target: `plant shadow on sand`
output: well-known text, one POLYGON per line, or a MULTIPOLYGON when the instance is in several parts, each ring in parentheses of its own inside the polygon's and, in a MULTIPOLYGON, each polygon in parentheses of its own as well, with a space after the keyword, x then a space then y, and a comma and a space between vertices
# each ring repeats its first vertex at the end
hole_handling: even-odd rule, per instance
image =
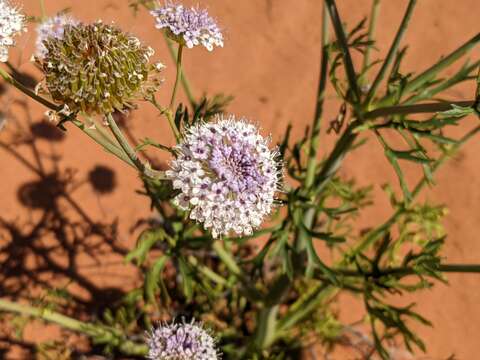
MULTIPOLYGON (((110 222, 92 218, 88 213, 74 198, 73 193, 85 186, 90 186, 98 197, 113 192, 116 186, 116 175, 112 169, 103 165, 96 165, 83 178, 73 169, 62 169, 60 163, 62 158, 56 150, 65 137, 64 133, 45 120, 33 121, 26 104, 19 101, 15 103, 25 109, 27 123, 13 119, 14 129, 9 129, 9 141, 0 140, 0 151, 6 152, 13 161, 11 167, 23 167, 33 174, 33 180, 23 183, 17 190, 17 199, 24 211, 19 215, 0 213, 0 295, 11 300, 22 300, 39 304, 54 303, 65 313, 77 317, 100 318, 107 307, 113 307, 125 294, 125 290, 115 287, 103 287, 96 284, 86 272, 109 265, 108 260, 115 259, 112 265, 121 264, 127 249, 117 243, 118 225, 116 220, 110 222)), ((23 353, 33 358, 37 350, 37 345, 22 340, 14 333, 22 327, 16 324, 11 315, 0 314, 3 323, 8 324, 0 333, 0 358, 5 358, 11 346, 21 347, 23 353)), ((12 114, 3 114, 11 118, 12 114)))

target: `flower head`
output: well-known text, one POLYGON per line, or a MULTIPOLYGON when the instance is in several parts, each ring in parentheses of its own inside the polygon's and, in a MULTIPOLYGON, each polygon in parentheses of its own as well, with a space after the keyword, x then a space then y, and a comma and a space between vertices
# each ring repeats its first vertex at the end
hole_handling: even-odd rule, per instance
POLYGON ((149 348, 149 352, 147 358, 151 360, 216 360, 220 357, 215 347, 215 340, 201 325, 193 321, 190 323, 167 324, 153 329, 147 341, 149 348))
POLYGON ((25 24, 26 17, 16 8, 11 5, 7 0, 0 0, 0 62, 6 62, 8 59, 8 48, 13 46, 15 44, 14 40, 14 36, 23 31, 26 31, 25 24))
POLYGON ((162 6, 155 9, 150 13, 155 17, 157 29, 165 29, 168 36, 174 40, 190 48, 200 44, 212 52, 213 45, 223 47, 223 36, 215 20, 209 16, 207 10, 192 7, 190 8, 170 2, 167 2, 162 6))
POLYGON ((173 187, 181 191, 174 200, 175 204, 185 210, 190 210, 190 218, 203 223, 205 228, 211 228, 213 237, 233 232, 239 235, 249 235, 271 211, 275 194, 278 190, 281 176, 276 158, 278 153, 269 149, 269 140, 261 136, 255 126, 243 119, 237 120, 232 116, 225 118, 219 115, 215 122, 191 126, 185 136, 183 142, 176 146, 178 156, 171 164, 171 169, 165 173, 173 181, 173 187))
POLYGON ((45 55, 42 59, 36 58, 45 75, 41 89, 46 90, 55 101, 74 113, 80 111, 90 114, 105 114, 132 107, 135 100, 143 98, 149 98, 161 83, 158 74, 161 69, 149 61, 154 52, 152 48, 144 46, 136 37, 123 32, 116 27, 98 21, 92 24, 64 25, 63 37, 49 37, 42 42, 46 49, 45 55))
POLYGON ((66 14, 59 14, 45 20, 37 26, 36 56, 40 58, 44 58, 47 52, 47 49, 44 44, 44 41, 51 37, 53 38, 62 39, 64 34, 64 30, 66 25, 77 25, 79 22, 66 14))

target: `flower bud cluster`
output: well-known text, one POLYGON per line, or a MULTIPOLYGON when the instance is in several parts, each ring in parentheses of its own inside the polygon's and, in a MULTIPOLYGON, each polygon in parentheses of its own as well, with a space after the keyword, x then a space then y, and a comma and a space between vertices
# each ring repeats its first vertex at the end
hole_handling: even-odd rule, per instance
POLYGON ((43 41, 46 51, 43 60, 37 57, 36 60, 43 70, 45 77, 42 88, 47 91, 55 102, 66 105, 70 111, 75 112, 81 111, 88 114, 106 114, 132 107, 135 100, 151 97, 159 86, 161 81, 158 75, 160 67, 150 62, 150 58, 154 53, 153 49, 145 46, 134 36, 124 33, 116 27, 98 21, 92 24, 65 25, 62 37, 49 37, 43 41))

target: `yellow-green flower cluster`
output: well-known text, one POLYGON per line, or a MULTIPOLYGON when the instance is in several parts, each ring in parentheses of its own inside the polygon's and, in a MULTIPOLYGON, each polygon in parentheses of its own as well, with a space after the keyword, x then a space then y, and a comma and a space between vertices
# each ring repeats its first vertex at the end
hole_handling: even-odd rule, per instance
POLYGON ((159 76, 161 66, 151 63, 150 59, 154 52, 152 48, 144 46, 136 37, 123 32, 115 26, 105 24, 99 21, 92 24, 71 24, 65 26, 63 37, 48 37, 43 43, 46 49, 44 57, 35 59, 45 73, 45 78, 41 88, 47 91, 55 102, 65 106, 71 112, 83 112, 87 114, 107 114, 117 110, 121 111, 133 107, 134 100, 149 98, 154 93, 161 83, 159 76))

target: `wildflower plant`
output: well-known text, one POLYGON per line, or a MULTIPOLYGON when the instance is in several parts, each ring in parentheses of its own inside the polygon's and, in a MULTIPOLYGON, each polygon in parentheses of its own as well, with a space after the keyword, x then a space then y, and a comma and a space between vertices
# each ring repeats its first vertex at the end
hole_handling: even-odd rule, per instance
POLYGON ((157 28, 165 30, 168 37, 182 45, 192 48, 198 45, 204 46, 207 50, 212 51, 214 46, 223 47, 223 35, 216 21, 208 14, 207 10, 193 7, 189 8, 183 5, 171 2, 167 2, 163 5, 157 5, 154 9, 149 12, 154 16, 157 28))
POLYGON ((0 62, 6 62, 8 59, 8 50, 15 45, 15 37, 26 30, 25 24, 26 18, 17 7, 13 6, 8 0, 1 0, 0 3, 0 62))
POLYGON ((223 46, 223 36, 216 22, 203 10, 178 4, 139 0, 131 3, 134 11, 150 11, 158 28, 163 30, 176 65, 176 76, 169 103, 162 105, 154 98, 160 83, 158 73, 164 66, 150 62, 154 51, 114 25, 73 23, 64 24, 63 33, 42 31, 43 53, 36 58, 44 77, 39 93, 19 82, 14 73, 0 68, 3 79, 56 114, 59 128, 75 127, 138 172, 156 217, 143 228, 136 245, 125 257, 141 270, 141 284, 89 323, 59 314, 61 308, 35 307, 0 299, 0 310, 37 317, 87 335, 103 352, 159 359, 217 359, 220 353, 224 359, 298 359, 298 351, 314 341, 330 347, 339 344, 351 327, 342 322, 334 305, 340 293, 354 293, 365 308, 359 322, 369 327, 369 354, 377 353, 382 359, 391 359, 390 341, 401 339, 408 350, 427 350, 413 323, 430 324, 412 305, 393 305, 392 296, 432 287, 436 281, 447 281, 447 272, 480 273, 480 265, 450 264, 442 251, 446 235, 441 222, 447 211, 443 205, 417 201, 420 193, 434 182, 435 171, 480 131, 477 125, 457 139, 449 135, 448 127, 460 124, 466 116, 479 117, 480 107, 479 61, 467 62, 447 79, 441 73, 480 44, 479 33, 418 74, 404 72, 403 61, 408 53, 401 45, 417 1, 411 0, 384 60, 371 61, 375 43, 375 26, 380 0, 372 0, 371 18, 351 27, 343 25, 335 0, 323 1, 320 74, 314 119, 301 138, 291 138, 291 125, 285 124, 285 133, 275 148, 259 125, 225 111, 231 98, 223 95, 196 98, 182 69, 182 48, 202 45, 210 50, 215 46, 223 46), (389 184, 384 188, 392 207, 391 215, 368 230, 359 231, 358 217, 373 201, 370 189, 338 175, 344 158, 360 146, 376 146, 385 156, 397 178, 398 191, 389 184), (135 106, 139 99, 147 100, 168 123, 176 143, 173 147, 147 137, 133 147, 113 116, 135 106), (337 137, 332 149, 321 155, 318 141, 326 128, 323 111, 327 86, 332 86, 342 106, 327 132, 337 137), (465 81, 477 82, 477 92, 463 101, 433 101, 446 90, 465 81), (167 171, 154 170, 141 153, 147 146, 166 152, 171 158, 167 171), (405 161, 417 166, 421 178, 413 187, 402 171, 405 161), (196 322, 168 323, 179 316, 203 321, 213 332, 208 332, 196 322), (181 86, 188 97, 188 105, 178 104, 176 95, 181 86), (405 145, 400 149, 385 133, 400 137, 405 145), (362 53, 361 63, 352 61, 352 50, 362 53), (366 133, 377 143, 363 145, 366 133), (331 257, 319 251, 321 247, 329 249, 331 257), (108 125, 109 135, 99 121, 108 125))
POLYGON ((251 235, 271 212, 280 181, 279 166, 276 152, 269 149, 268 140, 262 137, 254 125, 243 119, 236 120, 234 116, 226 117, 219 115, 212 122, 197 124, 188 128, 183 140, 174 150, 178 154, 171 164, 171 169, 166 172, 167 178, 171 179, 173 188, 181 192, 173 201, 180 209, 189 211, 191 219, 204 224, 204 228, 211 229, 212 237, 234 233, 236 236, 251 235))
POLYGON ((198 323, 194 322, 186 323, 184 320, 183 323, 164 324, 152 329, 147 341, 149 348, 147 359, 151 360, 214 360, 221 359, 217 351, 214 337, 198 323))
POLYGON ((151 97, 160 84, 158 77, 158 68, 149 61, 154 52, 152 48, 142 45, 139 39, 122 31, 113 25, 108 25, 100 21, 91 24, 68 24, 64 26, 62 36, 53 33, 41 42, 46 49, 43 57, 37 60, 45 75, 44 84, 47 92, 55 102, 66 106, 73 112, 82 112, 88 114, 107 114, 117 111, 121 111, 133 107, 134 101, 151 97))
POLYGON ((40 59, 42 59, 47 55, 48 51, 44 43, 48 38, 63 39, 65 28, 68 24, 74 26, 79 24, 80 22, 65 13, 61 13, 51 17, 43 20, 37 25, 36 30, 37 34, 36 43, 36 51, 35 55, 40 59))

